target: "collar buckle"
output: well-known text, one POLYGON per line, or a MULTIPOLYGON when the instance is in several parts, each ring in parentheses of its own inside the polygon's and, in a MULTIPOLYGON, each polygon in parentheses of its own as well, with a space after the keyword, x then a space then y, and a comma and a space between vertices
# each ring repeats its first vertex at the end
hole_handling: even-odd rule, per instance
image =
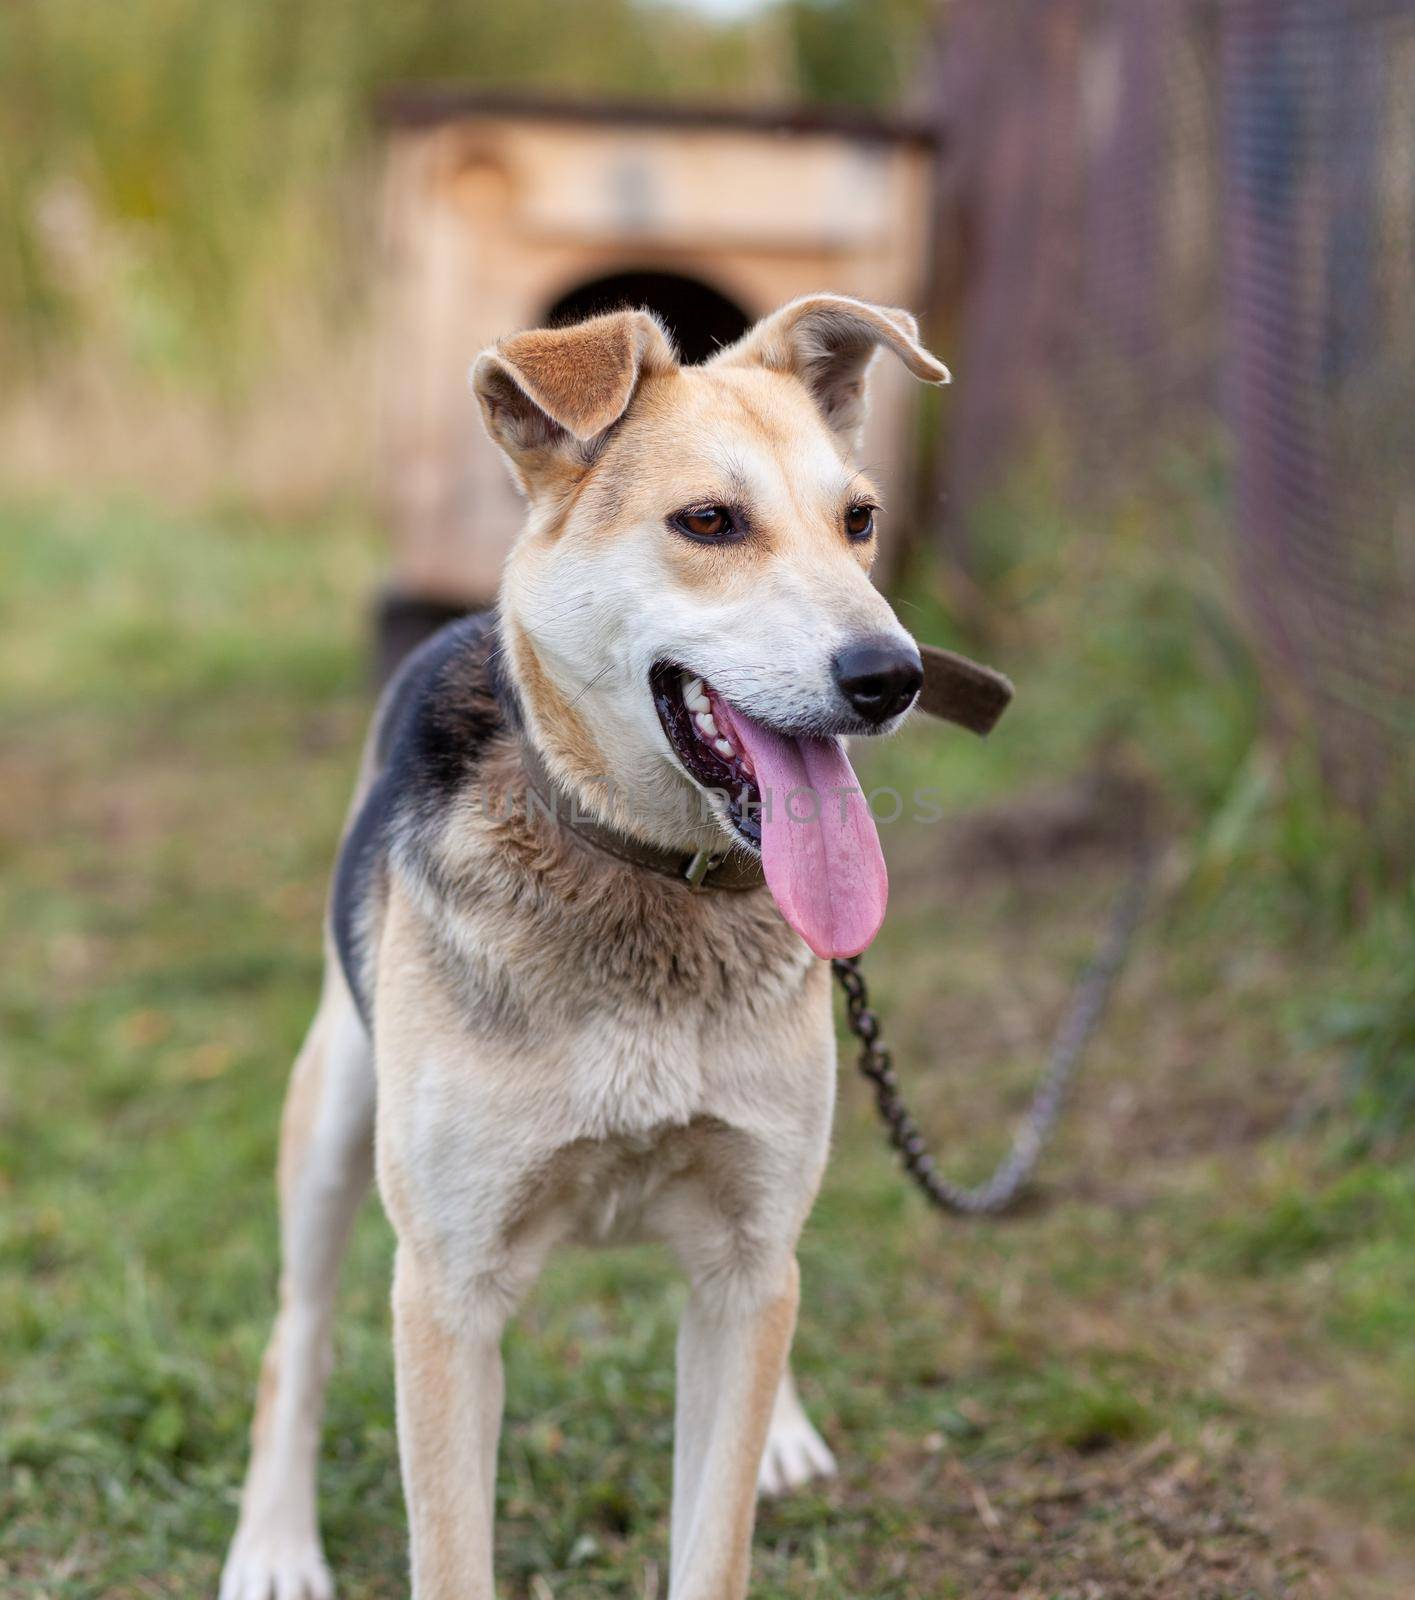
POLYGON ((698 850, 690 859, 683 873, 683 878, 694 892, 702 891, 708 874, 721 865, 723 858, 721 854, 706 850, 698 850))

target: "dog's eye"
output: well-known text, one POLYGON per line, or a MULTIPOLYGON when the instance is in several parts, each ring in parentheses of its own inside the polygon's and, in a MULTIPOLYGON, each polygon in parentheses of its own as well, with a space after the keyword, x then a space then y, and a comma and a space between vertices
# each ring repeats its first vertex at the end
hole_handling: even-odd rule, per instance
POLYGON ((715 540, 728 537, 736 531, 731 511, 721 506, 711 506, 677 512, 670 520, 677 529, 693 538, 703 540, 715 540))
POLYGON ((864 541, 873 534, 876 508, 868 504, 855 504, 847 510, 845 520, 846 531, 851 539, 864 541))

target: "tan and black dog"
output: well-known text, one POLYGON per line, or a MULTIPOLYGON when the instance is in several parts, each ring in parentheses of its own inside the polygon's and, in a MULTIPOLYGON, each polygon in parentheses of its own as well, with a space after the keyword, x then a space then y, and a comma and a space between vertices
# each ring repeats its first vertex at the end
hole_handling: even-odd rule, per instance
POLYGON ((828 957, 861 951, 882 921, 887 887, 877 834, 844 752, 845 737, 890 731, 914 701, 922 676, 917 648, 870 581, 877 493, 852 463, 870 358, 884 346, 925 382, 947 381, 907 314, 824 293, 786 305, 703 366, 683 367, 657 321, 636 310, 504 339, 475 363, 474 393, 530 505, 495 615, 453 624, 414 654, 385 694, 366 753, 331 896, 324 994, 288 1089, 279 1166, 283 1258, 279 1313, 263 1365, 241 1518, 222 1578, 222 1600, 317 1600, 333 1592, 316 1528, 316 1462, 336 1268, 372 1170, 397 1237, 394 1301, 398 1430, 417 1600, 490 1600, 503 1329, 556 1244, 650 1239, 670 1246, 692 1285, 678 1340, 671 1600, 734 1600, 746 1593, 755 1498, 833 1470, 833 1458, 802 1412, 787 1367, 798 1296, 795 1248, 826 1163, 836 1075, 828 957))

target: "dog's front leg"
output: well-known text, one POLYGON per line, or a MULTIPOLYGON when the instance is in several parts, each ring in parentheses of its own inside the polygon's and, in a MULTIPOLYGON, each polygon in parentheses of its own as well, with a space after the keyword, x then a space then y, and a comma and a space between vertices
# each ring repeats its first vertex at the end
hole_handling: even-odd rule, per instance
POLYGON ((759 1469, 774 1402, 787 1362, 799 1297, 799 1275, 794 1259, 788 1259, 776 1273, 725 1293, 713 1282, 695 1282, 680 1329, 678 1344, 670 1600, 739 1600, 746 1594, 759 1469))
POLYGON ((437 1276, 405 1247, 399 1247, 393 1294, 399 1445, 411 1540, 412 1591, 415 1600, 492 1600, 494 1589, 492 1557, 496 1461, 504 1397, 501 1339, 510 1307, 492 1286, 476 1303, 448 1302, 437 1276))

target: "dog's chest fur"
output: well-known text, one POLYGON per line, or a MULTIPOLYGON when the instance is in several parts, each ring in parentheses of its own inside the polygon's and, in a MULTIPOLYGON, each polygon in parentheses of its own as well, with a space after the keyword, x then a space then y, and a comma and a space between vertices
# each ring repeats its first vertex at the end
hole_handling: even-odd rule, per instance
MULTIPOLYGON (((824 970, 784 924, 764 892, 697 894, 588 849, 528 802, 514 741, 499 738, 486 754, 474 806, 452 808, 439 828, 394 857, 417 909, 418 956, 441 990, 462 1034, 495 1059, 510 1057, 556 1086, 554 1096, 572 1136, 634 1135, 720 1111, 724 1103, 755 1099, 765 1064, 791 1048, 805 1010, 817 1012, 825 997, 824 970)), ((555 1115, 550 1104, 536 1107, 538 1116, 555 1115)))
POLYGON ((395 851, 377 1003, 396 1015, 379 1021, 380 1116, 401 1121, 397 1142, 408 1156, 405 1181, 421 1191, 424 1218, 436 1217, 451 1254, 469 1270, 505 1272, 486 1263, 535 1259, 541 1246, 575 1237, 588 1244, 676 1234, 682 1249, 710 1249, 739 1264, 751 1259, 761 1218, 807 1205, 824 1159, 833 1100, 833 1052, 827 968, 785 927, 765 893, 698 895, 597 854, 523 803, 524 780, 515 746, 499 740, 483 764, 484 804, 454 809, 436 829, 395 851), (391 1021, 399 1044, 385 1052, 382 1021, 391 1021))

